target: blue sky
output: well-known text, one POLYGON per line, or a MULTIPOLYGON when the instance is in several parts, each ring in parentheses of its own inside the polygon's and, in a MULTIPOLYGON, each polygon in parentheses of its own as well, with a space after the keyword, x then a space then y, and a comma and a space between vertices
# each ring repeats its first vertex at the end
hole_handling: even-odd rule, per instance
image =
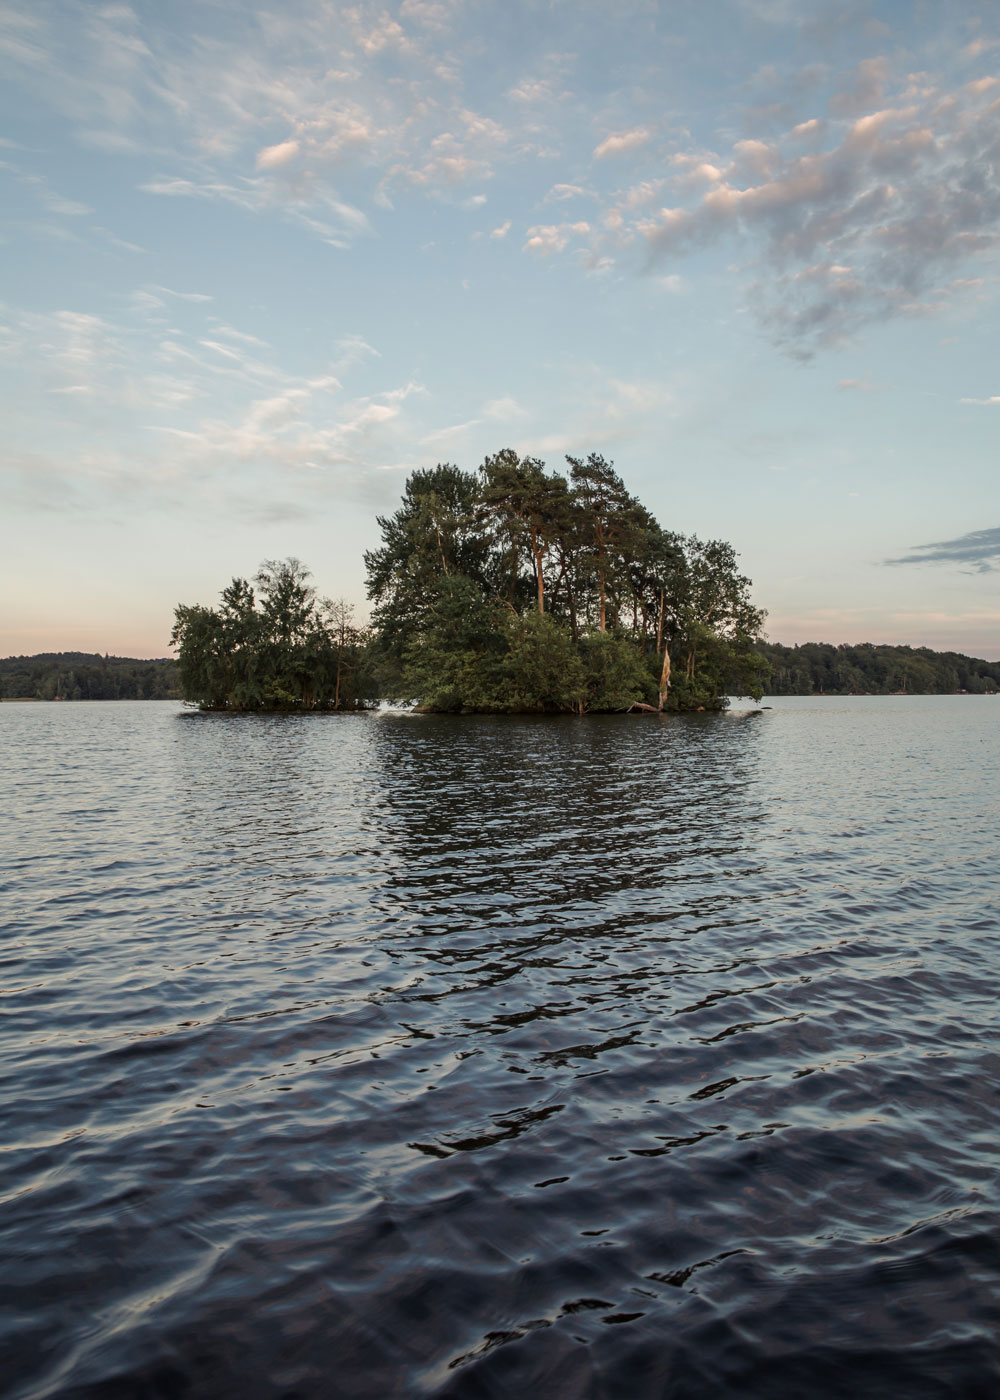
POLYGON ((564 453, 603 452, 665 527, 734 542, 775 641, 891 641, 1000 656, 1000 526, 995 443, 1000 417, 997 256, 1000 210, 1000 13, 997 4, 722 0, 654 4, 451 0, 112 3, 18 0, 0 6, 0 393, 3 399, 0 654, 67 648, 163 656, 176 602, 212 603, 232 575, 252 575, 262 558, 295 555, 309 563, 320 591, 365 605, 363 557, 410 470, 447 460, 469 469, 507 445, 562 467, 564 453))

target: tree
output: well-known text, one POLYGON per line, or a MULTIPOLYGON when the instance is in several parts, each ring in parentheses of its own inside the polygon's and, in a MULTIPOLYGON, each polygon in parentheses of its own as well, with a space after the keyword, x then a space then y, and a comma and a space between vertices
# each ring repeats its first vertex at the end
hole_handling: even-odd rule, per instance
POLYGON ((548 475, 540 459, 528 457, 520 459, 512 449, 505 449, 492 457, 488 457, 480 468, 482 479, 480 510, 482 515, 493 520, 500 532, 506 534, 514 548, 527 556, 534 575, 538 614, 544 614, 545 581, 544 574, 545 562, 565 520, 568 489, 566 479, 557 475, 548 475))
POLYGON ((765 616, 749 599, 749 580, 737 571, 735 550, 724 542, 689 540, 665 530, 627 489, 611 464, 598 454, 568 459, 570 478, 546 471, 543 461, 506 449, 485 459, 477 478, 446 465, 410 476, 397 514, 379 518, 383 545, 366 555, 370 596, 375 603, 375 652, 396 693, 414 696, 437 708, 526 709, 719 708, 730 686, 757 695, 764 663, 753 645, 765 616))
POLYGON ((738 572, 736 552, 728 542, 718 540, 702 541, 693 535, 683 543, 684 563, 675 576, 675 590, 671 603, 673 631, 684 668, 680 678, 673 676, 671 683, 683 708, 719 707, 730 687, 759 699, 763 693, 762 670, 752 645, 761 631, 766 614, 751 603, 749 578, 738 572))
POLYGON ((443 579, 463 576, 485 586, 491 552, 476 516, 479 499, 479 483, 476 475, 445 463, 432 469, 413 472, 405 484, 402 506, 392 516, 376 518, 384 539, 381 548, 365 553, 369 597, 375 605, 373 619, 382 649, 399 661, 413 636, 420 630, 443 579))
POLYGON ((256 591, 246 580, 235 578, 222 592, 219 610, 179 605, 170 642, 178 651, 178 666, 183 696, 204 708, 240 711, 362 708, 371 690, 365 668, 365 636, 353 625, 350 604, 317 600, 308 569, 295 558, 280 561, 266 560, 255 577, 256 591))
POLYGON ((622 480, 602 455, 591 453, 586 460, 567 456, 575 494, 584 522, 582 557, 596 578, 598 590, 598 623, 600 631, 606 631, 609 593, 613 593, 622 573, 625 558, 640 550, 645 511, 627 491, 622 480))

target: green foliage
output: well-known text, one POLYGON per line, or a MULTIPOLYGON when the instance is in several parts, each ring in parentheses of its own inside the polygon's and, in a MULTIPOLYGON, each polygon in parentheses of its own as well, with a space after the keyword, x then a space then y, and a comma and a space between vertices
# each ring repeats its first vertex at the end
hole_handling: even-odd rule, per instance
POLYGON ((627 709, 637 702, 660 708, 720 708, 731 688, 759 695, 761 662, 753 647, 765 617, 749 600, 750 581, 737 571, 735 551, 726 542, 689 540, 665 530, 627 489, 611 464, 598 454, 568 459, 569 476, 547 472, 543 462, 506 449, 485 460, 477 476, 446 464, 410 476, 399 511, 379 519, 383 546, 366 554, 369 594, 374 604, 373 662, 390 693, 415 697, 433 708, 514 711, 587 711, 627 709))
POLYGON ((493 699, 500 686, 503 642, 493 611, 489 608, 482 591, 469 577, 439 579, 427 604, 424 624, 407 643, 401 675, 403 693, 439 710, 456 711, 463 709, 490 710, 504 707, 493 699))
POLYGON ((0 698, 27 700, 158 700, 179 698, 177 664, 171 659, 144 660, 75 652, 18 656, 0 659, 0 698))
POLYGON ((592 630, 582 639, 580 650, 586 686, 585 709, 594 712, 628 710, 633 704, 656 699, 642 652, 626 636, 592 630))
POLYGON ((366 665, 365 634, 353 624, 351 604, 317 599, 308 571, 298 560, 264 561, 255 579, 256 590, 244 579, 234 579, 222 593, 219 609, 178 605, 170 644, 178 649, 178 667, 183 697, 204 709, 242 711, 361 709, 372 693, 371 676, 366 665))
POLYGON ((402 506, 392 517, 377 517, 383 540, 382 548, 365 553, 369 597, 374 601, 373 620, 381 656, 399 665, 415 634, 434 624, 433 609, 436 593, 444 580, 461 576, 490 590, 489 569, 494 565, 490 545, 477 518, 479 503, 479 485, 476 475, 446 464, 413 473, 406 482, 402 506))
POLYGON ((511 610, 504 620, 504 636, 506 647, 502 665, 503 682, 498 698, 504 709, 511 711, 581 711, 586 702, 587 686, 586 672, 567 628, 551 617, 530 611, 521 616, 511 610))
POLYGON ((769 669, 768 692, 775 695, 931 693, 983 693, 1000 691, 1000 662, 991 663, 952 652, 936 652, 926 648, 864 644, 855 646, 808 643, 793 647, 759 641, 753 648, 769 669))

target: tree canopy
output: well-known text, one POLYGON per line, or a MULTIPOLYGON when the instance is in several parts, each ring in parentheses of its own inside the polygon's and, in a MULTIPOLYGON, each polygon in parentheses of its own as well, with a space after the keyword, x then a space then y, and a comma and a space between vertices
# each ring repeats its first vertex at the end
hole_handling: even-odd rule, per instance
POLYGON ((951 652, 937 652, 927 648, 876 644, 842 645, 807 643, 793 647, 763 641, 756 646, 769 667, 768 691, 776 695, 916 694, 969 693, 996 693, 1000 688, 1000 662, 990 662, 951 652))
POLYGON ((590 712, 645 707, 656 709, 722 708, 728 692, 761 695, 765 666, 754 646, 765 616, 750 600, 750 580, 740 573, 732 545, 667 532, 628 490, 612 464, 598 454, 567 459, 568 474, 550 473, 541 461, 506 448, 485 460, 476 474, 446 463, 411 475, 396 514, 378 518, 383 544, 365 555, 373 614, 373 651, 384 689, 444 710, 590 712))
POLYGON ((369 679, 365 664, 365 633, 352 622, 353 607, 342 600, 318 599, 307 568, 295 558, 263 561, 252 583, 237 577, 223 590, 219 608, 178 605, 170 644, 178 649, 178 669, 183 696, 206 709, 242 711, 358 709, 368 698, 369 679))
POLYGON ((377 518, 382 543, 364 555, 373 621, 368 633, 354 625, 349 604, 317 598, 308 570, 297 559, 263 562, 253 580, 233 578, 216 608, 179 605, 172 636, 183 695, 205 708, 244 711, 361 708, 375 695, 415 700, 435 710, 495 712, 589 712, 723 708, 728 694, 762 695, 766 664, 756 647, 765 614, 755 606, 731 544, 667 531, 628 490, 612 464, 599 454, 566 458, 567 473, 550 472, 541 460, 506 448, 487 458, 476 473, 446 463, 411 473, 396 512, 377 518))
POLYGON ((179 697, 176 661, 164 658, 149 660, 79 652, 62 652, 0 658, 0 698, 12 700, 155 700, 174 699, 179 697))

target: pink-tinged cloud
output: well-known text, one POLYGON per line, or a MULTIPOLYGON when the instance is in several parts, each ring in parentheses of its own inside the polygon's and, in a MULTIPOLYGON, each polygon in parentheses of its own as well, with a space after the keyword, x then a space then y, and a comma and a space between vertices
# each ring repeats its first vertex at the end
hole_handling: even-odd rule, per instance
POLYGON ((628 131, 610 134, 595 148, 593 154, 596 159, 603 159, 627 154, 638 149, 647 143, 650 137, 650 131, 644 127, 639 127, 628 131))
POLYGON ((256 160, 256 167, 260 170, 269 170, 279 168, 287 164, 296 157, 300 149, 300 144, 298 140, 292 139, 264 148, 258 154, 256 160))
MULTIPOLYGON (((675 201, 656 212, 637 216, 630 227, 645 243, 650 266, 697 251, 728 235, 763 241, 765 256, 752 294, 779 342, 799 356, 817 345, 837 343, 866 322, 895 315, 922 314, 939 304, 944 294, 935 286, 941 272, 997 245, 1000 234, 1000 100, 979 105, 971 96, 944 102, 938 92, 926 102, 884 107, 846 123, 839 145, 807 156, 758 141, 737 142, 728 167, 675 156, 671 163, 685 172, 674 180, 675 201), (685 198, 693 170, 718 176, 694 203, 685 198)), ((959 294, 962 285, 953 280, 946 295, 959 294)))

